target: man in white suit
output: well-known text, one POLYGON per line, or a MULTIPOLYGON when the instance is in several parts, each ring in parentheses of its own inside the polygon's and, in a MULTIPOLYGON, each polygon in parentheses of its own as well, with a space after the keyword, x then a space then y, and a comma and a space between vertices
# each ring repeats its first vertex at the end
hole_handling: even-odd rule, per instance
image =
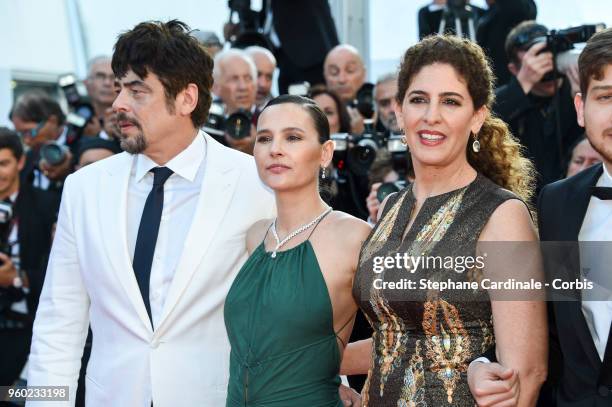
POLYGON ((257 220, 274 216, 273 196, 262 185, 251 157, 222 146, 197 129, 204 123, 211 99, 212 60, 188 33, 188 28, 178 21, 141 23, 118 38, 111 66, 121 85, 113 107, 118 115, 123 153, 85 167, 66 179, 53 247, 35 322, 28 374, 28 386, 69 386, 70 402, 28 402, 28 405, 73 406, 82 352, 90 323, 94 338, 86 378, 86 406, 127 406, 131 407, 224 406, 227 386, 229 349, 223 318, 223 304, 231 283, 246 258, 245 231, 257 220))

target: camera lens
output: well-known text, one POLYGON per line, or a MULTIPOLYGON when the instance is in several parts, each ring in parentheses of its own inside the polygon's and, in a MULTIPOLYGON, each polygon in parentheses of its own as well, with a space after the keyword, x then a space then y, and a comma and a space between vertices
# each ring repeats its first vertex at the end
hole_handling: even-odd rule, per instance
POLYGON ((249 113, 243 110, 240 110, 230 115, 227 119, 225 126, 225 130, 229 136, 235 139, 242 139, 248 137, 250 134, 252 117, 249 113))
POLYGON ((64 148, 57 144, 53 143, 51 144, 46 144, 41 147, 40 152, 41 158, 43 158, 49 165, 54 166, 61 164, 65 160, 66 152, 64 148))
POLYGON ((389 183, 384 183, 378 188, 377 193, 376 195, 379 202, 382 202, 387 196, 400 190, 399 186, 396 183, 392 182, 387 182, 389 183))

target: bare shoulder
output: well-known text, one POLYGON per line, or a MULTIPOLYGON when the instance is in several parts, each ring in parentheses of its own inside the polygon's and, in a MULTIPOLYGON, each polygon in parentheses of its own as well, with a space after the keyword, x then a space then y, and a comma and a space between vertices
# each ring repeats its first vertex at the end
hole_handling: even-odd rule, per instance
POLYGON ((537 240, 537 234, 528 209, 526 205, 518 199, 509 199, 496 208, 489 219, 482 231, 479 238, 480 241, 530 241, 537 240))
POLYGON ((271 219, 263 219, 256 222, 247 230, 246 237, 246 243, 249 256, 263 240, 267 229, 271 224, 273 220, 271 219))
POLYGON ((326 228, 328 231, 328 236, 335 241, 344 243, 351 247, 355 247, 359 249, 370 233, 372 228, 368 223, 349 214, 339 211, 335 211, 330 214, 330 218, 326 228))

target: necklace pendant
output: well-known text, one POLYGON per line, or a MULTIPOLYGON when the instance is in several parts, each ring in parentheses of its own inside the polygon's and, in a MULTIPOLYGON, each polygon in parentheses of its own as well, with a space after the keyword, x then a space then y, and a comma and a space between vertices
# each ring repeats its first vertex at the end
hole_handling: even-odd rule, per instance
POLYGON ((271 255, 271 258, 275 258, 277 253, 275 252, 277 251, 273 251, 271 255))

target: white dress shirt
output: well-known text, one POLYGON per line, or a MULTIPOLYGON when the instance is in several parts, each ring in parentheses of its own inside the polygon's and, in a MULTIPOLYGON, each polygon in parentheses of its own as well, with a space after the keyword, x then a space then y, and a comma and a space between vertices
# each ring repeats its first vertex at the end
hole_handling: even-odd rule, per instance
MULTIPOLYGON (((204 138, 198 134, 188 147, 168 162, 165 166, 174 172, 164 184, 164 201, 158 236, 150 276, 149 297, 153 326, 157 327, 174 273, 183 250, 183 246, 193 219, 203 179, 205 152, 206 147, 204 138)), ((159 165, 144 154, 139 153, 132 168, 128 185, 127 214, 127 241, 130 258, 133 262, 135 248, 141 218, 147 197, 153 186, 153 174, 149 171, 159 165)))
MULTIPOLYGON (((583 276, 594 283, 594 290, 582 290, 582 310, 599 356, 603 360, 605 350, 612 321, 612 267, 612 255, 611 244, 602 242, 612 242, 612 200, 601 200, 595 197, 591 197, 578 238, 579 242, 597 242, 580 245, 580 262, 583 276)), ((604 171, 596 185, 603 187, 612 187, 612 177, 609 169, 604 165, 604 171)))

